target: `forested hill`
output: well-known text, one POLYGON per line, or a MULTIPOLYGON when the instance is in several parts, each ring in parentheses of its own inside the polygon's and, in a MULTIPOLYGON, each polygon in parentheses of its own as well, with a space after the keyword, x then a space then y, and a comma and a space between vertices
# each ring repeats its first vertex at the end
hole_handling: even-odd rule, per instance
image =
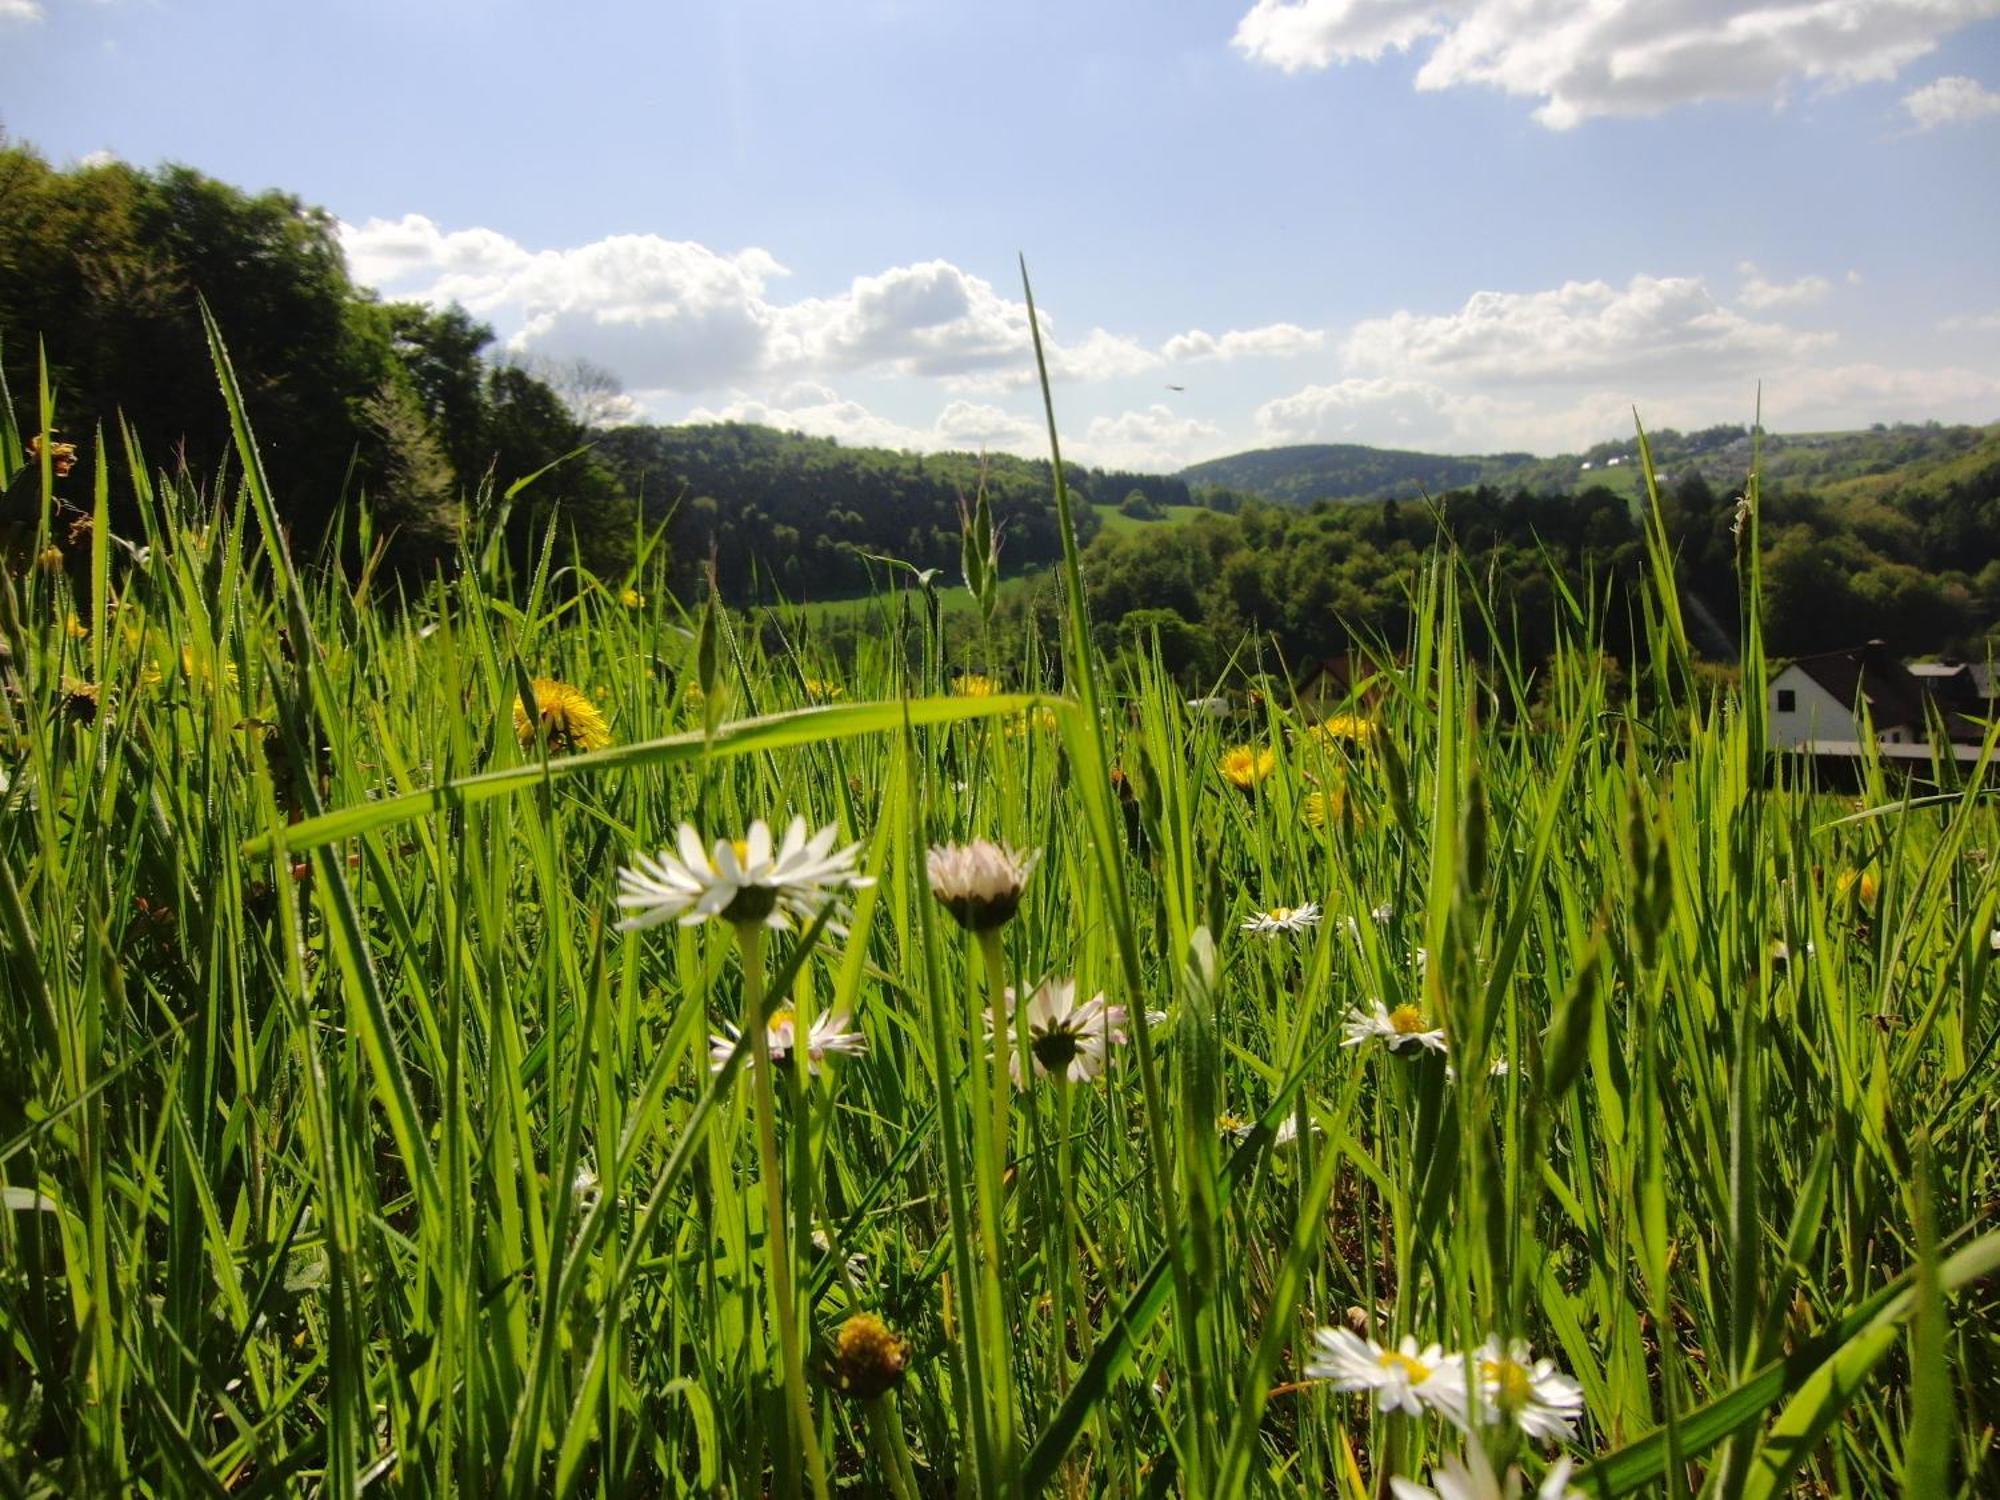
MULTIPOLYGON (((1343 444, 1290 446, 1248 451, 1194 465, 1180 472, 1192 489, 1221 488, 1284 504, 1309 504, 1321 500, 1364 502, 1409 499, 1482 484, 1537 493, 1574 493, 1601 485, 1626 494, 1637 493, 1637 437, 1620 437, 1579 453, 1542 457, 1521 453, 1445 455, 1343 444)), ((1958 462, 2000 431, 2000 425, 1988 427, 1929 423, 1878 425, 1855 431, 1763 435, 1757 459, 1766 489, 1877 481, 1915 465, 1958 462)), ((1648 435, 1656 471, 1669 483, 1693 472, 1718 489, 1738 486, 1753 464, 1753 437, 1746 426, 1724 424, 1689 432, 1665 428, 1648 435)))
POLYGON ((1410 498, 1490 481, 1535 462, 1531 455, 1452 456, 1348 444, 1316 444, 1253 450, 1190 466, 1180 474, 1193 488, 1213 487, 1246 492, 1277 503, 1304 504, 1323 499, 1361 501, 1410 498))
MULTIPOLYGON (((1048 462, 956 452, 929 454, 841 445, 832 440, 745 423, 623 427, 601 435, 596 450, 655 521, 671 515, 670 550, 682 582, 692 582, 714 552, 724 590, 734 598, 818 599, 854 593, 883 578, 884 566, 867 555, 888 556, 956 578, 960 560, 960 505, 973 501, 983 484, 1003 534, 1003 558, 1010 572, 1050 562, 1060 556, 1061 542, 1048 462)), ((1087 503, 1125 503, 1136 492, 1154 505, 1184 505, 1190 499, 1186 482, 1177 477, 1064 466, 1077 502, 1079 540, 1087 541, 1100 522, 1087 503)))

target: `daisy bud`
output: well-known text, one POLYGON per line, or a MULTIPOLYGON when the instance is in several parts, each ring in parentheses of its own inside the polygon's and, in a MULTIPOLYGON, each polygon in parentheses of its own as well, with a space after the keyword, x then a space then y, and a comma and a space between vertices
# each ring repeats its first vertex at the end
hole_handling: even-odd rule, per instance
POLYGON ((1005 925, 1017 912, 1027 880, 1039 857, 1039 850, 1024 855, 987 840, 977 840, 968 845, 935 846, 929 850, 927 865, 932 893, 964 929, 977 933, 993 931, 1005 925))
POLYGON ((900 1383, 906 1374, 910 1347, 877 1316, 863 1311, 848 1318, 837 1334, 833 1363, 834 1383, 842 1393, 863 1401, 880 1397, 900 1383))

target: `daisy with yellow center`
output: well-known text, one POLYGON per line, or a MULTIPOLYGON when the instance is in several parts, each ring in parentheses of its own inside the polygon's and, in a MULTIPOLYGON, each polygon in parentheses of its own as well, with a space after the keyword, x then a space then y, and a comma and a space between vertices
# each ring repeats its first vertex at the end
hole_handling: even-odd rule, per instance
POLYGON ((1420 1348, 1414 1336, 1405 1336, 1393 1350, 1342 1327, 1322 1327, 1314 1333, 1316 1352, 1305 1368, 1306 1378, 1327 1381, 1340 1391, 1369 1393, 1379 1411, 1401 1410, 1414 1417, 1432 1409, 1454 1418, 1464 1409, 1464 1361, 1446 1354, 1437 1343, 1420 1348))
POLYGON ((1535 1359, 1527 1341, 1518 1339, 1504 1344, 1497 1335, 1488 1337, 1474 1355, 1482 1420, 1487 1423, 1510 1421, 1530 1436, 1545 1442, 1570 1441, 1575 1438, 1575 1424, 1585 1405, 1581 1384, 1558 1370, 1552 1359, 1535 1359))
POLYGON ((1223 779, 1240 791, 1247 793, 1252 792, 1276 770, 1277 755, 1271 748, 1244 745, 1231 748, 1224 752, 1218 763, 1218 769, 1223 779))
POLYGON ((1413 1044, 1441 1053, 1446 1052, 1446 1036, 1442 1028, 1433 1026, 1419 1006, 1405 1003, 1390 1011, 1377 999, 1368 1010, 1351 1008, 1344 1021, 1342 1047, 1362 1045, 1379 1040, 1393 1053, 1413 1044))
POLYGON ((551 755, 600 750, 612 742, 605 718, 583 691, 554 678, 540 677, 530 683, 535 712, 531 715, 521 698, 515 698, 513 713, 514 729, 523 751, 532 752, 540 739, 545 742, 551 755))
MULTIPOLYGON (((865 1035, 851 1027, 845 1014, 829 1011, 816 1015, 806 1033, 805 1055, 809 1073, 817 1077, 826 1058, 835 1054, 856 1055, 868 1050, 865 1035)), ((775 1066, 785 1066, 789 1060, 797 1031, 797 1018, 793 1008, 786 1004, 773 1012, 767 1022, 768 1055, 775 1066)), ((711 1067, 717 1072, 724 1067, 741 1039, 741 1031, 725 1023, 725 1034, 711 1034, 711 1067)))
MULTIPOLYGON (((1468 1447, 1464 1457, 1447 1456, 1441 1466, 1432 1472, 1432 1488, 1399 1476, 1390 1478, 1390 1491, 1395 1500, 1522 1500, 1527 1482, 1518 1467, 1509 1466, 1504 1481, 1496 1472, 1480 1446, 1476 1442, 1468 1447)), ((1583 1500, 1584 1492, 1570 1488, 1571 1461, 1566 1457, 1552 1466, 1534 1492, 1534 1500, 1583 1500)))
MULTIPOLYGON (((1034 1074, 1073 1083, 1087 1082, 1101 1075, 1108 1067, 1110 1047, 1127 1042, 1125 1007, 1108 1005, 1102 992, 1079 1003, 1074 979, 1044 980, 1024 1002, 1034 1074)), ((1011 986, 1005 990, 1008 1029, 1014 1029, 1022 1002, 1011 986)), ((1018 1052, 1010 1058, 1010 1070, 1017 1087, 1026 1087, 1026 1074, 1018 1052)))
POLYGON ((964 929, 977 933, 993 932, 1011 920, 1017 911, 1029 877, 1039 860, 1039 851, 1023 853, 981 838, 968 845, 934 845, 927 853, 927 871, 932 894, 964 929))
POLYGON ((810 923, 843 892, 873 884, 856 869, 860 843, 836 849, 837 828, 830 824, 810 834, 804 817, 794 817, 781 842, 774 843, 768 824, 756 819, 742 841, 718 840, 706 851, 698 830, 683 822, 677 832, 677 850, 639 856, 619 873, 618 905, 629 914, 618 924, 621 931, 643 930, 672 920, 688 926, 718 917, 738 927, 787 927, 794 918, 810 923))
POLYGON ((991 697, 1001 692, 1001 684, 993 677, 977 673, 963 672, 953 680, 951 690, 954 695, 971 698, 991 697))
POLYGON ((1317 925, 1321 919, 1321 908, 1317 902, 1308 902, 1298 907, 1281 906, 1255 913, 1241 925, 1241 931, 1264 936, 1275 936, 1305 932, 1317 925))

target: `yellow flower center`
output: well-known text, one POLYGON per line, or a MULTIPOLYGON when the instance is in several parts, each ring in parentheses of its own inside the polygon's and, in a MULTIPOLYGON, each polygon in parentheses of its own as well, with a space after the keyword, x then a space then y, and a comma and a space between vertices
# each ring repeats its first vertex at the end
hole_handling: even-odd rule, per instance
POLYGON ((1271 910, 1268 914, 1269 919, 1275 922, 1283 922, 1289 920, 1294 914, 1294 909, 1281 906, 1271 910))
POLYGON ((1432 1370, 1420 1361, 1395 1350, 1382 1350, 1378 1356, 1378 1363, 1382 1368, 1401 1370, 1412 1385, 1421 1384, 1431 1376, 1432 1370))
POLYGON ((1499 1402, 1509 1408, 1517 1408, 1526 1404, 1532 1392, 1531 1378, 1528 1371, 1517 1361, 1510 1359, 1480 1361, 1480 1372, 1483 1379, 1497 1385, 1499 1402))
POLYGON ((1398 1007, 1390 1013, 1389 1020, 1391 1026, 1400 1034, 1406 1036, 1418 1035, 1429 1030, 1425 1016, 1419 1008, 1413 1005, 1406 1004, 1398 1007))

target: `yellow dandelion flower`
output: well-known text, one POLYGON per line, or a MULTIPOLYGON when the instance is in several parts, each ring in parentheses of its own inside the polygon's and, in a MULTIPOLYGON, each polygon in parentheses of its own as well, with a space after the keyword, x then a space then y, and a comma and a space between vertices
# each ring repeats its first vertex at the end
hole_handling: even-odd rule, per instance
POLYGON ((952 694, 963 697, 980 698, 993 696, 1003 691, 997 679, 987 675, 967 672, 957 677, 952 684, 952 694))
POLYGON ((1329 822, 1339 822, 1348 803, 1344 789, 1335 788, 1327 791, 1315 791, 1307 794, 1301 801, 1301 816, 1307 825, 1316 831, 1324 829, 1329 822))
MULTIPOLYGON (((183 644, 178 653, 179 676, 185 681, 195 686, 212 686, 216 677, 216 670, 210 659, 198 656, 192 644, 183 644)), ((149 663, 143 668, 141 676, 142 685, 149 688, 160 686, 165 679, 164 671, 156 663, 149 663)), ((225 660, 220 663, 220 676, 233 687, 239 681, 235 663, 225 660)))
POLYGON ((1307 739, 1323 747, 1330 748, 1343 743, 1350 743, 1359 748, 1365 748, 1376 734, 1376 726, 1373 721, 1358 713, 1340 712, 1306 730, 1307 739))
POLYGON ((532 720, 517 696, 514 703, 514 726, 523 750, 534 750, 538 731, 545 738, 551 755, 602 749, 611 743, 611 735, 602 713, 580 690, 554 678, 535 678, 531 684, 537 712, 532 720))
POLYGON ((68 613, 65 623, 65 632, 69 638, 79 640, 88 638, 90 631, 75 613, 68 613))
POLYGON ((1879 878, 1873 871, 1849 869, 1841 873, 1836 882, 1836 895, 1840 900, 1856 899, 1861 906, 1873 908, 1879 894, 1879 878))
POLYGON ((690 712, 698 712, 706 706, 706 695, 698 682, 690 679, 683 685, 680 696, 682 707, 690 712))
POLYGON ((806 677, 803 683, 804 692, 809 701, 818 704, 826 704, 845 696, 845 688, 837 682, 815 677, 806 677))
POLYGON ((1223 778, 1240 791, 1251 792, 1275 771, 1277 762, 1276 752, 1270 748, 1244 745, 1225 750, 1217 766, 1223 778))
POLYGON ((627 586, 620 593, 620 602, 626 609, 637 609, 643 607, 646 601, 645 596, 635 588, 627 586))
POLYGON ((1004 732, 1009 739, 1022 739, 1035 730, 1054 731, 1058 725, 1055 710, 1045 705, 1008 716, 1004 723, 1004 732))

